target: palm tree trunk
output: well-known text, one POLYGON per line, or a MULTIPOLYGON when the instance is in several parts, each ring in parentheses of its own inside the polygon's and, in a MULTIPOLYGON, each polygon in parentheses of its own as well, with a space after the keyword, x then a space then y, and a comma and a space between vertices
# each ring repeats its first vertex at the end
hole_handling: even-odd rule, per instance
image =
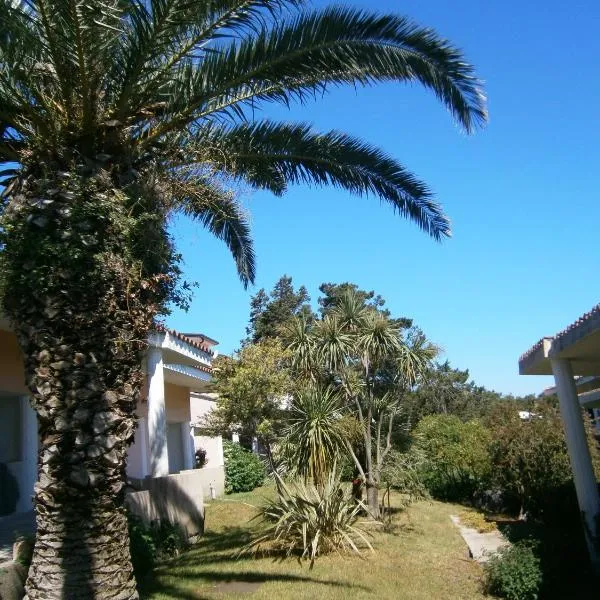
MULTIPOLYGON (((88 343, 67 344, 63 343, 32 352, 35 342, 23 343, 28 352, 29 383, 40 425, 39 479, 35 489, 35 505, 37 533, 33 559, 27 584, 27 599, 32 600, 103 598, 138 598, 130 559, 127 520, 123 508, 126 454, 135 426, 133 410, 137 396, 131 383, 110 389, 103 371, 107 370, 114 377, 113 361, 103 361, 102 348, 95 347, 97 363, 83 359, 95 354, 88 343)), ((132 371, 127 375, 130 382, 140 378, 132 371)))
POLYGON ((8 220, 9 234, 3 253, 6 274, 3 306, 17 334, 25 361, 26 380, 39 421, 39 479, 35 489, 37 536, 26 588, 27 600, 88 600, 92 599, 127 600, 138 598, 130 557, 127 521, 123 507, 127 448, 133 440, 136 407, 142 382, 141 363, 160 294, 143 276, 143 265, 133 262, 127 247, 129 221, 124 217, 121 195, 97 179, 79 177, 70 172, 21 183, 22 194, 13 196, 13 210, 8 220))

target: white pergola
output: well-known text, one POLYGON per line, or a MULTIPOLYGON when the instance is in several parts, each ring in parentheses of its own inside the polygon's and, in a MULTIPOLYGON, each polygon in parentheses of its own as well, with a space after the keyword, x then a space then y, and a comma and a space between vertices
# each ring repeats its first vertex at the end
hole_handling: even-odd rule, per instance
POLYGON ((597 529, 600 517, 600 496, 587 442, 582 417, 582 407, 589 408, 600 407, 600 390, 596 389, 589 390, 584 386, 579 386, 583 393, 578 394, 578 376, 595 380, 595 376, 600 376, 600 304, 555 336, 543 338, 520 357, 519 364, 519 372, 523 375, 554 375, 555 382, 578 501, 584 524, 586 539, 592 563, 596 570, 600 570, 600 554, 598 550, 598 537, 600 533, 597 529))

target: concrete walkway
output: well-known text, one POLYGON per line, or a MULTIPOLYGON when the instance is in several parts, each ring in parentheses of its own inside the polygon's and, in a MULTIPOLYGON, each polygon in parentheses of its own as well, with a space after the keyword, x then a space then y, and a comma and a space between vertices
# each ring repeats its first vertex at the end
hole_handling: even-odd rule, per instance
POLYGON ((485 563, 491 555, 498 553, 498 551, 510 545, 510 544, 502 535, 498 530, 486 533, 481 533, 475 529, 466 527, 462 525, 458 516, 452 515, 450 518, 458 528, 463 538, 467 544, 471 558, 480 563, 485 563))
POLYGON ((29 535, 35 533, 35 516, 33 510, 25 513, 17 513, 12 515, 0 517, 0 563, 8 560, 12 560, 12 547, 16 536, 21 535, 29 535))

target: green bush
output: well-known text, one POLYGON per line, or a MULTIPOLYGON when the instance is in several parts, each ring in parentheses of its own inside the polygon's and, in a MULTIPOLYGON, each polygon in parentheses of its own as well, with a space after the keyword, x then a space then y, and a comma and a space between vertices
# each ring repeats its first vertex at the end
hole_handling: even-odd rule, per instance
POLYGON ((265 546, 276 551, 283 551, 286 555, 297 554, 302 559, 309 559, 311 569, 317 556, 332 552, 353 552, 360 555, 360 548, 367 548, 373 550, 364 533, 356 524, 361 512, 365 509, 364 505, 357 502, 344 488, 334 468, 323 485, 317 486, 300 482, 287 486, 279 476, 275 474, 278 487, 278 496, 261 508, 260 516, 267 526, 264 534, 250 544, 245 550, 253 549, 257 551, 265 546))
POLYGON ((539 558, 535 555, 533 546, 530 542, 522 541, 491 557, 485 566, 486 588, 487 592, 507 600, 537 600, 539 591, 542 581, 542 575, 539 558))
POLYGON ((177 556, 188 547, 187 537, 181 527, 167 522, 156 522, 149 525, 133 514, 129 513, 128 518, 130 541, 130 550, 132 563, 136 577, 139 578, 149 571, 160 561, 177 556))
POLYGON ((140 519, 132 514, 128 514, 131 559, 136 579, 138 579, 153 568, 156 562, 157 552, 152 533, 151 528, 140 519))
POLYGON ((266 476, 265 466, 259 457, 236 443, 230 442, 223 442, 225 463, 225 492, 228 494, 238 492, 248 492, 263 484, 266 476))
MULTIPOLYGON (((548 522, 564 522, 565 517, 577 522, 580 517, 572 478, 572 474, 562 421, 558 408, 546 402, 539 402, 531 409, 536 415, 529 420, 522 420, 518 413, 518 406, 512 403, 498 403, 487 418, 487 424, 492 433, 490 452, 492 463, 492 486, 504 493, 521 512, 548 522)), ((588 441, 593 460, 598 467, 598 452, 586 419, 588 441)))
POLYGON ((474 492, 485 485, 489 477, 491 465, 488 447, 491 439, 491 433, 478 421, 463 422, 455 415, 430 415, 422 419, 414 430, 412 451, 424 457, 418 469, 421 479, 431 494, 436 498, 453 501, 470 500, 474 492))

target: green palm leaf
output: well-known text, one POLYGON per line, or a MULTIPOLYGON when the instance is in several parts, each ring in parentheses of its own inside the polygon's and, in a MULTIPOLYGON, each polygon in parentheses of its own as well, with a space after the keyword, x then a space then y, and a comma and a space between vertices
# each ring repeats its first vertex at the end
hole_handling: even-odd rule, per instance
POLYGON ((242 124, 234 128, 216 127, 203 129, 197 135, 197 143, 206 160, 210 160, 217 169, 225 171, 246 181, 254 187, 267 189, 277 194, 283 193, 287 185, 303 183, 341 187, 357 195, 373 195, 387 202, 404 217, 409 218, 435 239, 450 235, 450 225, 441 208, 434 200, 428 187, 382 151, 352 137, 339 132, 319 133, 302 124, 283 124, 265 121, 252 124, 242 124))
POLYGON ((301 15, 290 21, 260 29, 256 35, 249 35, 236 44, 231 44, 207 55, 192 69, 177 71, 167 92, 172 100, 169 110, 173 118, 166 119, 154 136, 206 116, 223 113, 238 117, 245 106, 254 106, 257 101, 274 101, 288 103, 293 100, 305 101, 324 91, 329 85, 352 84, 368 84, 381 81, 417 81, 432 90, 468 132, 486 120, 485 100, 472 68, 457 49, 430 29, 420 28, 407 19, 393 15, 374 15, 355 9, 336 7, 301 15))
POLYGON ((238 274, 245 288, 254 280, 256 268, 254 251, 247 214, 231 192, 224 190, 210 179, 197 177, 180 177, 167 181, 171 191, 172 210, 180 212, 198 221, 211 233, 227 245, 236 263, 238 274))

